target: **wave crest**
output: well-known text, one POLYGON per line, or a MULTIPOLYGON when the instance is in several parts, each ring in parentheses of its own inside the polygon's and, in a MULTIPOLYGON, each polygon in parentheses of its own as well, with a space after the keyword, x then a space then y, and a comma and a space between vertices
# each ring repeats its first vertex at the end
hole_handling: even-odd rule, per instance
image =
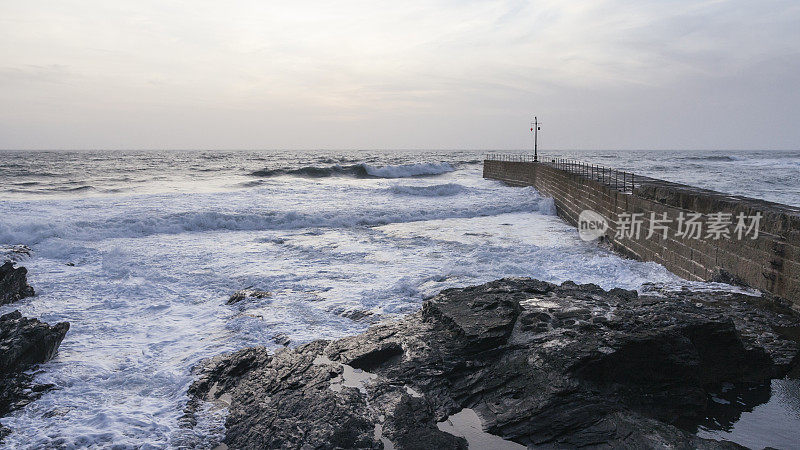
POLYGON ((364 178, 368 175, 365 167, 362 163, 355 165, 346 165, 348 166, 334 165, 325 167, 311 166, 307 166, 294 169, 262 169, 250 173, 251 176, 264 177, 271 177, 285 175, 318 178, 334 176, 352 176, 358 178, 364 178))
POLYGON ((380 167, 376 167, 365 165, 364 166, 368 174, 374 177, 387 178, 397 178, 439 175, 456 170, 450 164, 446 163, 418 163, 416 164, 410 164, 390 166, 380 167))
POLYGON ((372 166, 364 163, 351 165, 309 166, 292 169, 273 169, 265 168, 251 172, 250 175, 255 177, 296 176, 314 178, 319 178, 335 176, 348 176, 358 178, 398 178, 428 176, 432 176, 454 171, 455 170, 449 163, 425 163, 398 165, 379 167, 372 166))
MULTIPOLYGON (((365 227, 425 220, 456 218, 467 218, 517 212, 547 211, 549 207, 547 201, 537 195, 520 197, 521 201, 481 205, 469 204, 440 208, 412 207, 399 209, 378 207, 347 209, 326 209, 302 212, 266 210, 258 212, 254 211, 227 212, 217 211, 191 211, 167 213, 148 211, 141 214, 112 217, 90 221, 40 222, 24 220, 13 224, 0 222, 0 244, 13 244, 22 243, 33 245, 50 239, 88 241, 95 241, 110 238, 135 238, 152 235, 220 231, 252 231, 293 230, 307 228, 338 228, 365 227)), ((432 190, 422 194, 428 196, 440 189, 445 191, 459 188, 434 186, 432 190)))

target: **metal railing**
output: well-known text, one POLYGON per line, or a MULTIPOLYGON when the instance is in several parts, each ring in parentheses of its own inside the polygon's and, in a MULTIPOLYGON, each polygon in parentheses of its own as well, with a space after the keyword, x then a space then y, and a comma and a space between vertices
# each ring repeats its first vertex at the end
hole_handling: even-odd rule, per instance
MULTIPOLYGON (((634 173, 614 169, 599 165, 585 163, 580 161, 570 159, 556 158, 549 161, 542 161, 540 158, 540 163, 573 174, 596 181, 610 187, 622 192, 631 192, 640 182, 634 173)), ((533 155, 517 154, 488 154, 486 159, 493 161, 518 162, 533 162, 533 155)))
POLYGON ((494 161, 513 162, 534 162, 534 155, 526 154, 508 154, 496 153, 492 153, 487 155, 486 159, 494 161))

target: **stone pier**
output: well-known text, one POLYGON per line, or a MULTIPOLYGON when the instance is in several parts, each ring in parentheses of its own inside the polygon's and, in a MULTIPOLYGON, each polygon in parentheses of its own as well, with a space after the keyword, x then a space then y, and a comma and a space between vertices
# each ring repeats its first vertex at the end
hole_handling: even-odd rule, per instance
POLYGON ((600 239, 608 241, 617 252, 637 260, 658 262, 680 277, 691 280, 734 282, 743 284, 791 301, 796 309, 800 310, 800 208, 740 196, 732 195, 647 177, 616 178, 602 170, 555 162, 530 162, 487 159, 484 163, 483 176, 517 186, 533 186, 543 195, 553 197, 559 217, 578 227, 580 212, 591 209, 607 219, 608 228, 600 239), (700 237, 679 237, 679 225, 676 220, 682 212, 684 217, 701 213, 704 221, 712 214, 731 214, 730 238, 713 239, 704 228, 700 237), (738 239, 734 230, 738 216, 743 215, 748 218, 760 215, 757 237, 751 232, 738 239), (641 231, 638 236, 630 236, 622 230, 618 234, 619 218, 641 219, 641 231), (656 220, 653 224, 658 231, 648 238, 653 212, 656 220), (671 222, 659 221, 665 213, 671 222))

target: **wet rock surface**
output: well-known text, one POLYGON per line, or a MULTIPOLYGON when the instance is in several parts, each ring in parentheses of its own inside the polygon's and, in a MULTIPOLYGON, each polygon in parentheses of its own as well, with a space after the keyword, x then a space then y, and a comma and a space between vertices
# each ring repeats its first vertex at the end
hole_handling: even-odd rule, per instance
POLYGON ((709 391, 723 383, 757 382, 785 375, 798 365, 798 319, 789 308, 773 300, 723 292, 670 292, 642 295, 619 289, 605 291, 594 285, 552 284, 530 279, 503 279, 479 286, 446 290, 423 304, 422 310, 401 320, 374 325, 363 334, 334 341, 317 341, 271 354, 264 348, 251 348, 213 359, 199 369, 197 379, 190 389, 189 416, 204 402, 224 400, 229 406, 225 443, 232 448, 467 448, 466 440, 440 430, 436 424, 465 409, 476 411, 486 432, 520 444, 548 448, 579 447, 602 448, 738 448, 737 444, 702 439, 674 425, 704 418, 709 412, 709 391))
POLYGON ((35 295, 34 289, 27 283, 27 269, 24 267, 16 267, 13 261, 5 261, 0 267, 0 305, 14 302, 23 298, 35 295))
MULTIPOLYGON (((52 326, 35 319, 23 317, 19 310, 0 316, 0 418, 15 409, 20 408, 36 398, 50 387, 45 385, 31 385, 32 376, 24 372, 37 364, 47 361, 53 357, 69 328, 69 323, 63 322, 52 326)), ((0 436, 5 432, 0 429, 0 436)))
POLYGON ((270 297, 272 293, 262 290, 252 289, 252 287, 247 287, 249 288, 242 289, 235 292, 230 296, 226 304, 234 304, 246 299, 249 298, 261 299, 270 297))
POLYGON ((374 314, 372 311, 360 309, 344 310, 346 309, 335 309, 333 312, 338 315, 345 318, 355 321, 360 321, 369 318, 374 314))

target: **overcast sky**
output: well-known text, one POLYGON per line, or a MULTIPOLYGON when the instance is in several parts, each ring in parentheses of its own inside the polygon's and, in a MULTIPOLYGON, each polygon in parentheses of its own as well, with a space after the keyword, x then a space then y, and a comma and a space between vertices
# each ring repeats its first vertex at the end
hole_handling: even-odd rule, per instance
POLYGON ((385 1, 149 0, 0 0, 0 148, 173 148, 248 149, 435 148, 505 149, 530 147, 529 123, 534 113, 543 120, 542 147, 558 149, 800 149, 800 4, 797 0, 635 1, 613 0, 471 1, 405 0, 385 1))

